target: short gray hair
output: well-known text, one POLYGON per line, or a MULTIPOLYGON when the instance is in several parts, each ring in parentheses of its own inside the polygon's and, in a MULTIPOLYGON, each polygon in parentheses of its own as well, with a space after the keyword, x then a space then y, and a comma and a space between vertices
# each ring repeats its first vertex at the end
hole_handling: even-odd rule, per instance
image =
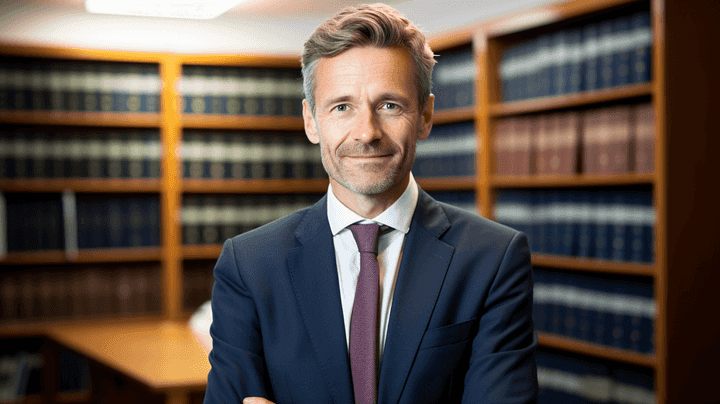
POLYGON ((423 33, 410 21, 394 8, 380 3, 369 5, 365 4, 354 7, 347 7, 319 25, 304 45, 302 57, 303 93, 314 115, 315 111, 314 91, 315 87, 315 70, 320 58, 335 56, 351 48, 367 46, 373 46, 383 48, 397 46, 401 46, 408 50, 414 62, 416 73, 415 79, 418 90, 419 108, 423 108, 431 92, 432 82, 432 72, 435 62, 434 55, 423 33))

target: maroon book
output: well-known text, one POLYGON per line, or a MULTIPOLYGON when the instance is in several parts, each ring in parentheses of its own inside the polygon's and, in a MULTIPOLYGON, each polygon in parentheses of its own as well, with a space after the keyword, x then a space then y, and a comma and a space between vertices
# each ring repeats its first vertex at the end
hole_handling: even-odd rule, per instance
POLYGON ((654 172, 655 152, 655 116, 653 107, 651 103, 639 105, 635 107, 635 171, 639 173, 650 173, 654 172))

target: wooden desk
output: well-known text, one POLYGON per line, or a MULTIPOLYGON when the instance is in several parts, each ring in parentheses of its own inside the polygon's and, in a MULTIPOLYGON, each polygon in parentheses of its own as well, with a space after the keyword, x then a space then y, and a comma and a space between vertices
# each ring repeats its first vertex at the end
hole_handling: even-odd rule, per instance
POLYGON ((110 322, 52 326, 47 329, 47 335, 56 342, 110 369, 139 382, 153 392, 165 395, 167 404, 188 404, 188 394, 192 392, 204 391, 210 366, 207 354, 196 341, 186 323, 163 321, 142 321, 140 322, 110 322))

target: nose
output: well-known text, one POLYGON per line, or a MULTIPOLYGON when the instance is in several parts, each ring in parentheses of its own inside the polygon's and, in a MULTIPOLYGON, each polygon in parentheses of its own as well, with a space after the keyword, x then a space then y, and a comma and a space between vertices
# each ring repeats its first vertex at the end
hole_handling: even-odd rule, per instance
POLYGON ((382 137, 382 131, 380 127, 377 115, 374 112, 372 108, 362 108, 364 109, 357 114, 357 120, 355 123, 352 135, 353 140, 364 143, 369 143, 382 137))

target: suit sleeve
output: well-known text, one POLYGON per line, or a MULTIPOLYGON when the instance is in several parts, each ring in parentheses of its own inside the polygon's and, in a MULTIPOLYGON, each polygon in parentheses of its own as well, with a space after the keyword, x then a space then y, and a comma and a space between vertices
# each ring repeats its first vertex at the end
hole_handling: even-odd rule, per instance
POLYGON ((250 290, 244 280, 232 240, 226 240, 214 270, 214 283, 211 302, 213 317, 210 333, 213 341, 213 348, 208 357, 211 365, 204 403, 238 403, 248 396, 259 396, 274 400, 270 386, 263 350, 262 339, 257 309, 250 290))
POLYGON ((472 351, 463 394, 463 403, 536 403, 538 399, 538 386, 535 353, 537 341, 532 318, 533 283, 531 262, 527 238, 523 233, 516 233, 507 247, 488 294, 480 320, 478 332, 472 343, 472 351))

